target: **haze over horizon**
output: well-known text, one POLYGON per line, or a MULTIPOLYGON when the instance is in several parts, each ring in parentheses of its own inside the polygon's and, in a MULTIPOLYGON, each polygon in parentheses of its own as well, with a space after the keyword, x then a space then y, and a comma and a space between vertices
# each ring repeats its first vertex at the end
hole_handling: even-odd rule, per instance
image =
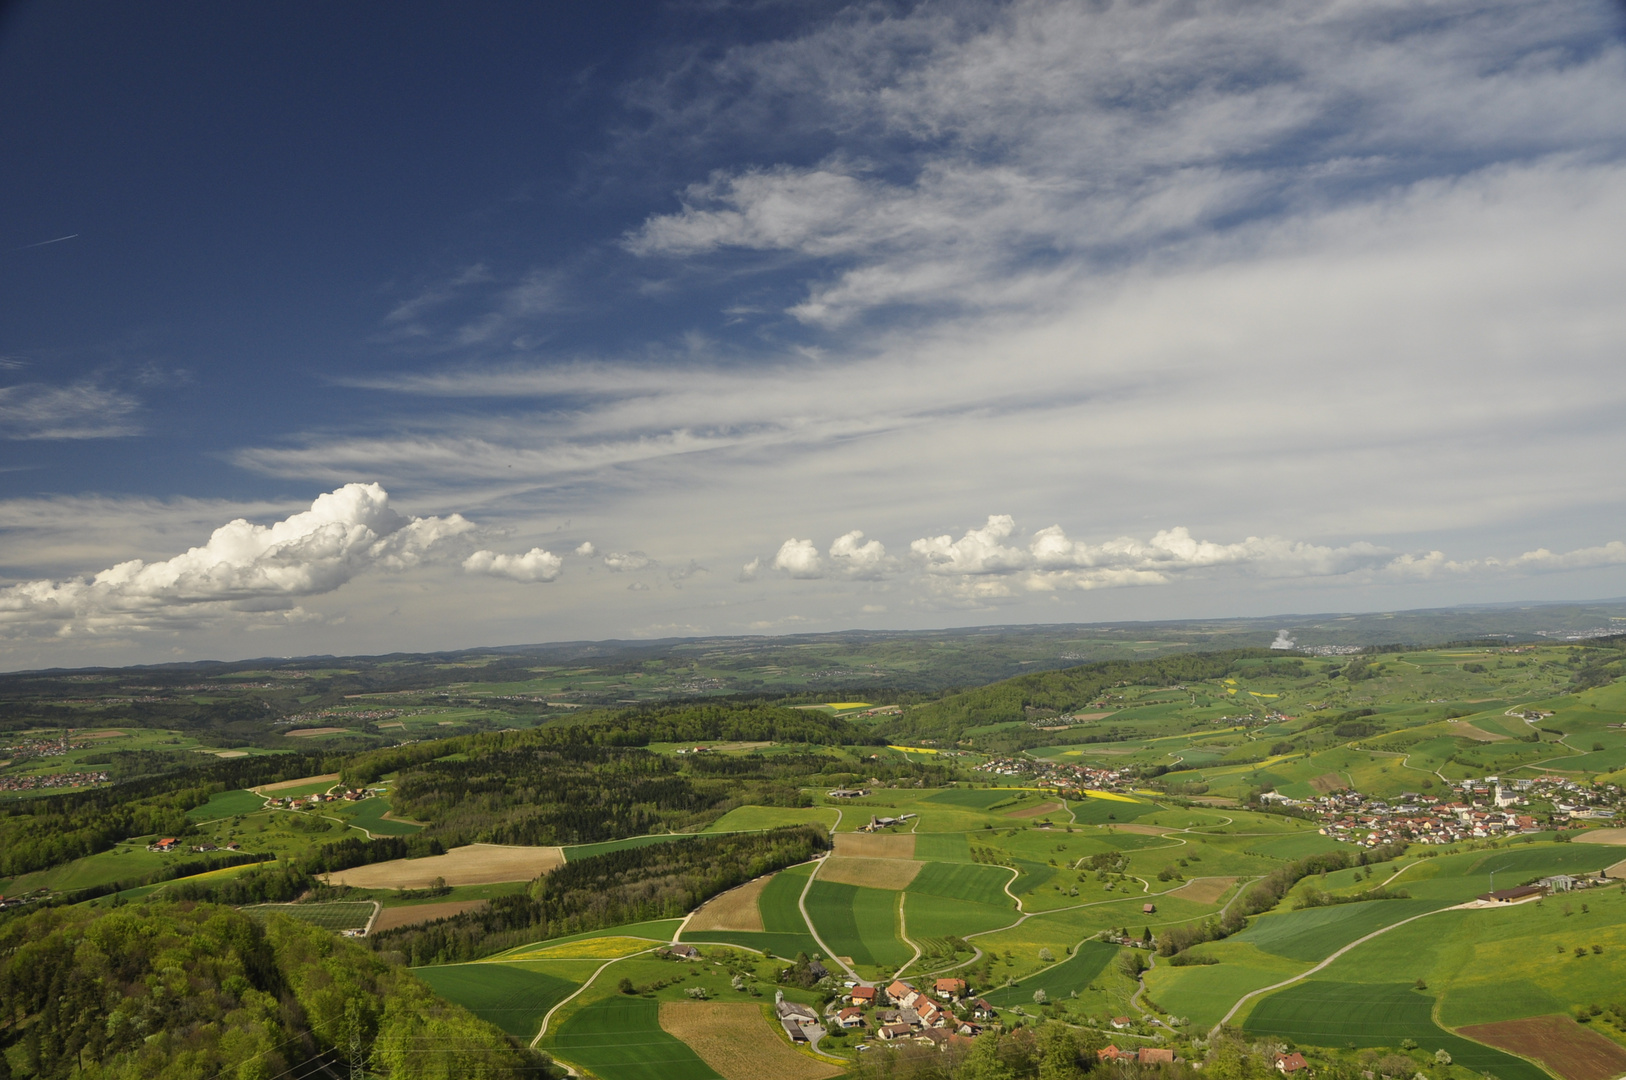
POLYGON ((1367 611, 1626 596, 1624 231, 1626 212, 1626 10, 1619 3, 1446 0, 1438 3, 808 3, 396 4, 386 9, 15 3, 0 14, 0 206, 0 669, 202 658, 445 650, 493 643, 1367 611))

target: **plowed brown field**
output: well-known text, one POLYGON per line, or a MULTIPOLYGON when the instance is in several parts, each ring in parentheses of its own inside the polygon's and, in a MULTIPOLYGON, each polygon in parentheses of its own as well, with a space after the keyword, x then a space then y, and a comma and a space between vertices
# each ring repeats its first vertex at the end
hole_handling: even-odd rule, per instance
POLYGON ((443 878, 446 885, 471 885, 530 880, 563 864, 566 860, 558 847, 538 847, 471 844, 453 849, 444 855, 412 859, 401 859, 352 868, 325 875, 329 884, 341 884, 359 888, 422 888, 431 885, 436 878, 443 878))
POLYGON ((373 925, 374 932, 421 924, 489 907, 489 900, 471 900, 384 908, 373 925))
POLYGON ((326 774, 262 785, 249 789, 257 793, 266 793, 324 782, 332 784, 339 782, 340 774, 326 774))
POLYGON ((889 890, 902 890, 912 882, 924 864, 912 859, 860 858, 832 856, 824 860, 818 872, 819 880, 889 890))
POLYGON ((840 1075, 845 1070, 802 1054, 788 1046, 769 1025, 762 1006, 750 1003, 667 1001, 660 1004, 659 1021, 662 1028, 692 1048, 703 1061, 726 1080, 823 1080, 840 1075))
POLYGON ((840 833, 834 837, 834 856, 854 858, 913 859, 915 850, 915 834, 886 834, 840 833))
POLYGON ((765 928, 757 901, 772 875, 766 875, 714 897, 694 912, 685 929, 691 931, 761 931, 765 928))
POLYGON ((1193 879, 1183 886, 1169 893, 1170 896, 1202 904, 1210 904, 1215 902, 1237 881, 1236 877, 1203 877, 1193 879))
POLYGON ((1012 818, 1031 818, 1066 810, 1060 802, 1047 802, 1035 806, 1010 812, 1004 816, 1012 818))
POLYGON ((1459 1028, 1459 1033, 1474 1040, 1536 1060, 1564 1080, 1608 1080, 1626 1071, 1626 1050, 1608 1038, 1576 1023, 1568 1016, 1550 1015, 1459 1028))

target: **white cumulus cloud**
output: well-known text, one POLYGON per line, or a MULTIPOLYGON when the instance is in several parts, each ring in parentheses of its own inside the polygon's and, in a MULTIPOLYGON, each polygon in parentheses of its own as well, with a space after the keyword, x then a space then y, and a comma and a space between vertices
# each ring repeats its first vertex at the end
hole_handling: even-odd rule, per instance
POLYGON ((584 557, 592 557, 598 553, 592 541, 585 541, 577 546, 574 552, 577 556, 584 557))
POLYGON ((823 576, 823 564, 817 549, 811 539, 805 540, 791 538, 784 542, 776 555, 772 564, 774 568, 789 573, 792 577, 802 579, 813 579, 823 576))
POLYGON ((835 566, 842 568, 851 578, 870 579, 879 577, 892 568, 893 562, 887 555, 884 547, 879 540, 871 540, 862 543, 865 534, 858 530, 853 530, 837 538, 830 547, 829 555, 835 566))
POLYGON ((318 497, 309 510, 268 525, 257 525, 241 518, 215 529, 207 543, 164 561, 129 560, 90 576, 59 581, 43 580, 20 583, 0 590, 0 626, 54 625, 60 634, 143 627, 165 622, 184 622, 232 611, 260 612, 293 609, 296 599, 331 592, 367 569, 403 570, 418 565, 433 546, 475 528, 457 513, 446 517, 406 517, 390 509, 387 492, 377 484, 352 483, 318 497))
POLYGON ((500 554, 489 550, 480 550, 468 557, 462 564, 465 571, 510 579, 522 582, 551 582, 557 579, 561 571, 563 559, 539 547, 535 547, 521 555, 500 554))
POLYGON ((628 552, 609 552, 603 558, 604 565, 613 572, 631 572, 641 570, 656 564, 655 560, 649 557, 639 550, 628 552))

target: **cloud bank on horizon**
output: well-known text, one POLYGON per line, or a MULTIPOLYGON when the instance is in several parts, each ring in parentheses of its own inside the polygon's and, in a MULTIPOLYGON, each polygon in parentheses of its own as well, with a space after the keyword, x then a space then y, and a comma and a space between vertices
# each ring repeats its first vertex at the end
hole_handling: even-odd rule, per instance
MULTIPOLYGON (((249 416, 202 451, 221 465, 203 504, 83 464, 85 445, 158 446, 163 400, 141 379, 107 363, 54 383, 34 358, 1 363, 0 432, 12 446, 65 449, 54 490, 1 471, 0 528, 11 543, 0 591, 0 633, 52 640, 22 662, 72 656, 83 640, 144 658, 159 637, 186 651, 236 626, 299 650, 357 651, 522 640, 828 626, 1151 618, 1626 594, 1626 425, 1626 311, 1617 288, 1626 271, 1626 30, 1618 4, 1480 0, 1085 5, 1019 0, 1008 3, 858 3, 730 36, 696 16, 685 57, 654 49, 598 93, 603 119, 552 212, 589 223, 568 243, 548 229, 469 227, 474 205, 500 223, 534 195, 463 194, 443 211, 458 242, 403 273, 380 255, 375 302, 292 376, 305 398, 249 416), (202 547, 171 555, 215 511, 230 522, 202 547), (300 512, 287 493, 332 489, 300 512), (390 510, 385 488, 420 516, 390 510)), ((185 355, 163 363, 230 381, 185 355)))
MULTIPOLYGON (((479 530, 460 514, 438 517, 403 516, 390 508, 388 493, 378 484, 352 483, 316 498, 309 509, 264 526, 238 518, 214 530, 207 543, 157 563, 132 560, 68 580, 23 582, 0 589, 0 635, 65 637, 146 632, 218 623, 233 617, 301 622, 319 618, 299 606, 299 599, 331 594, 369 570, 403 574, 441 556, 479 530)), ((898 579, 922 595, 938 594, 973 600, 1003 599, 1017 593, 1168 585, 1195 573, 1229 571, 1262 578, 1425 577, 1440 574, 1532 573, 1626 565, 1626 541, 1557 554, 1541 548, 1510 559, 1449 560, 1441 551, 1397 554, 1365 542, 1334 548, 1275 538, 1250 537, 1230 544, 1196 539, 1184 526, 1159 531, 1146 542, 1124 536, 1098 545, 1069 539, 1058 524, 1021 536, 1011 515, 990 515, 982 528, 912 540, 907 560, 888 557, 883 544, 856 529, 835 538, 825 554, 810 540, 787 538, 768 565, 786 577, 809 582, 832 576, 856 582, 898 579)), ((480 548, 459 562, 465 573, 523 583, 552 583, 563 574, 565 558, 537 547, 516 555, 480 548)), ((598 564, 616 574, 660 565, 639 552, 601 555, 598 564)), ((593 568, 594 545, 586 540, 574 552, 593 568)), ((759 556, 744 568, 744 579, 754 578, 764 564, 759 556)), ((680 582, 700 567, 667 573, 680 582)), ((649 588, 635 580, 634 592, 649 588)))

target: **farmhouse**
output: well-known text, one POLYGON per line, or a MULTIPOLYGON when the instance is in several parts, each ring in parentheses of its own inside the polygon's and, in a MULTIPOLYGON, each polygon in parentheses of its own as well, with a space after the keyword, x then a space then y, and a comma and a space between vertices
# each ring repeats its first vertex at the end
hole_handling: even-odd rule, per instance
POLYGON ((1173 1050, 1169 1048, 1153 1047, 1143 1047, 1136 1052, 1136 1059, 1139 1064, 1154 1064, 1173 1063, 1175 1059, 1173 1050))
POLYGON ((838 1011, 836 1015, 838 1023, 844 1028, 864 1027, 865 1021, 861 1009, 856 1006, 849 1006, 838 1011))
POLYGON ((1121 1058, 1128 1058, 1133 1057, 1133 1053, 1128 1053, 1120 1050, 1114 1045, 1109 1044, 1108 1046, 1098 1051, 1098 1059, 1104 1061, 1115 1061, 1121 1058))
POLYGON ((868 1005, 874 1005, 876 998, 876 991, 874 987, 868 986, 854 986, 848 996, 855 1005, 863 1004, 868 1005))
POLYGON ((1287 1054, 1276 1054, 1274 1060, 1275 1067, 1284 1074, 1291 1074, 1308 1069, 1308 1063, 1299 1051, 1287 1054))
POLYGON ((701 954, 695 946, 688 944, 675 944, 670 947, 668 951, 673 957, 688 960, 700 959, 701 954))
POLYGON ((907 1006, 913 1005, 916 998, 920 996, 918 990, 911 985, 900 980, 894 980, 886 989, 887 997, 895 1004, 907 1006))
POLYGON ((1548 890, 1546 886, 1537 884, 1518 887, 1481 894, 1476 898, 1482 901, 1508 904, 1517 903, 1539 898, 1545 896, 1548 890))
POLYGON ((1130 1018, 1126 1016, 1112 1017, 1111 1026, 1115 1029, 1122 1030, 1128 1028, 1132 1023, 1130 1018))
POLYGON ((935 993, 941 998, 947 1000, 957 999, 965 994, 966 984, 963 979, 955 978, 944 978, 936 980, 934 987, 935 993))
POLYGON ((876 1033, 878 1038, 889 1041, 910 1036, 914 1030, 907 1024, 888 1024, 880 1027, 876 1033))
POLYGON ((1145 903, 1142 908, 1142 912, 1145 914, 1152 914, 1156 912, 1156 905, 1153 903, 1145 903))

